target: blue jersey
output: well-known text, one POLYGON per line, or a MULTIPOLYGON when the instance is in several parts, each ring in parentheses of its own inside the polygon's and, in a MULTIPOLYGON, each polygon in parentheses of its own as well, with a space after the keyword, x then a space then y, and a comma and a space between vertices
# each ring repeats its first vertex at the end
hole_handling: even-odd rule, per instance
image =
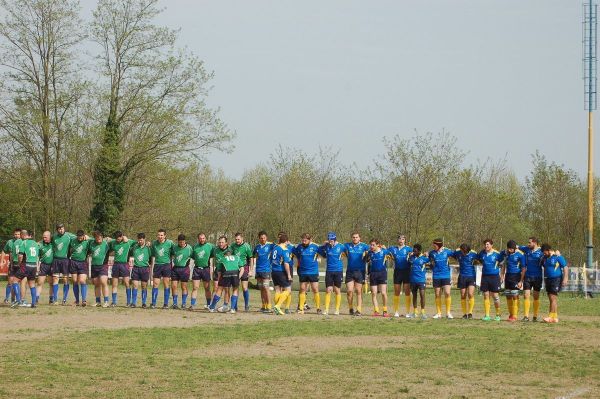
POLYGON ((306 246, 302 244, 297 245, 294 250, 294 254, 298 260, 299 264, 298 269, 298 274, 303 275, 319 275, 318 260, 317 262, 319 246, 314 243, 311 243, 306 246))
POLYGON ((503 260, 503 255, 495 249, 488 253, 484 250, 481 251, 478 256, 478 260, 482 263, 482 275, 500 275, 500 270, 498 266, 503 260))
POLYGON ((563 270, 567 265, 567 261, 563 256, 559 255, 552 255, 548 257, 542 257, 540 261, 542 264, 544 270, 544 274, 546 278, 552 278, 563 277, 563 270))
POLYGON ((286 249, 288 253, 289 259, 289 263, 290 269, 291 271, 294 265, 294 258, 293 251, 295 247, 293 244, 289 243, 286 244, 286 249))
POLYGON ((526 262, 525 255, 521 251, 517 249, 514 253, 510 254, 506 251, 502 251, 502 255, 505 261, 506 267, 506 274, 520 274, 522 270, 526 268, 526 262))
POLYGON ((475 268, 474 263, 478 258, 478 256, 476 252, 472 250, 466 254, 459 250, 454 252, 453 257, 458 260, 459 264, 459 272, 460 276, 465 277, 469 277, 476 278, 476 272, 475 268))
POLYGON ((285 272, 284 263, 288 263, 289 266, 290 261, 289 252, 285 244, 277 244, 279 245, 274 245, 270 257, 271 268, 273 272, 285 272))
POLYGON ((429 251, 429 258, 431 262, 433 271, 433 279, 451 279, 451 271, 449 263, 449 258, 454 256, 454 252, 448 248, 443 247, 438 251, 429 251))
POLYGON ((526 277, 537 278, 542 278, 542 266, 540 261, 543 255, 540 247, 535 250, 531 250, 528 246, 520 246, 519 249, 525 254, 526 264, 526 277))
POLYGON ((408 262, 408 254, 412 252, 413 249, 409 246, 405 245, 401 247, 397 246, 393 246, 389 248, 390 255, 392 256, 395 265, 395 269, 402 270, 408 269, 410 266, 408 262))
POLYGON ((271 267, 270 256, 275 244, 268 242, 263 245, 258 243, 253 250, 253 255, 256 259, 256 273, 271 273, 271 267))
POLYGON ((420 256, 410 255, 406 262, 409 264, 410 270, 410 283, 415 284, 415 283, 426 284, 426 267, 429 263, 429 258, 422 254, 420 256))
POLYGON ((357 244, 349 243, 344 244, 348 261, 347 262, 347 272, 354 271, 362 271, 364 274, 366 267, 366 255, 369 250, 369 245, 361 242, 357 244))
POLYGON ((326 267, 326 271, 331 272, 343 272, 343 263, 342 258, 345 254, 345 246, 340 243, 336 243, 333 247, 328 243, 319 248, 319 254, 326 259, 327 266, 326 267))
POLYGON ((367 255, 368 260, 370 265, 369 270, 370 273, 374 272, 385 271, 386 269, 386 261, 389 256, 389 250, 382 248, 380 251, 376 252, 370 250, 367 255))

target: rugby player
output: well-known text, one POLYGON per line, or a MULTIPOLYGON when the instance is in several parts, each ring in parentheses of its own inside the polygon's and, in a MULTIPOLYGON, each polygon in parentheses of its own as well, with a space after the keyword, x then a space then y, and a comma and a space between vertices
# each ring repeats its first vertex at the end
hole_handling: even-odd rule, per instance
POLYGON ((413 250, 410 246, 406 245, 406 237, 402 234, 398 236, 398 244, 389 248, 390 254, 394 261, 394 272, 393 276, 394 292, 393 302, 394 312, 394 317, 400 317, 399 309, 400 305, 400 295, 403 291, 405 299, 405 315, 408 316, 410 312, 411 300, 410 273, 410 266, 408 263, 408 255, 413 250))
POLYGON ((442 318, 442 303, 441 294, 443 290, 445 300, 446 316, 449 320, 454 318, 451 312, 451 269, 449 263, 449 258, 454 256, 454 251, 444 247, 442 239, 436 239, 432 241, 433 250, 429 252, 429 258, 431 262, 433 272, 432 273, 433 284, 435 296, 436 313, 433 317, 434 319, 438 319, 442 318))
MULTIPOLYGON (((251 260, 253 255, 251 246, 245 242, 242 233, 238 232, 234 235, 235 241, 231 246, 232 251, 245 262, 244 272, 240 279, 243 293, 244 303, 244 309, 247 313, 250 308, 250 302, 248 286, 249 277, 254 277, 254 271, 250 270, 251 260)), ((235 310, 238 311, 237 307, 235 310)))
POLYGON ((87 262, 90 244, 93 239, 88 239, 83 230, 78 230, 76 234, 76 239, 70 241, 69 248, 70 257, 69 272, 73 286, 73 291, 75 298, 75 306, 80 306, 80 292, 81 294, 81 306, 85 307, 87 304, 87 288, 88 262, 87 262))
POLYGON ((151 303, 151 307, 152 309, 156 308, 160 284, 162 279, 163 287, 163 309, 168 309, 169 305, 170 290, 171 270, 172 269, 171 260, 172 249, 174 245, 172 241, 166 238, 166 231, 163 229, 159 229, 157 235, 157 239, 153 241, 151 245, 152 253, 152 271, 153 283, 151 303))
MULTIPOLYGON (((294 256, 293 252, 295 247, 289 240, 289 236, 286 232, 279 232, 278 237, 284 234, 288 236, 288 240, 286 242, 286 251, 288 252, 289 262, 290 273, 293 280, 294 268, 294 256)), ((291 294, 287 296, 285 304, 285 309, 284 311, 287 315, 291 313, 290 309, 291 309, 292 296, 291 294)), ((307 310, 309 306, 305 305, 305 310, 307 310)))
POLYGON ((366 270, 366 256, 370 248, 368 244, 362 242, 358 232, 351 233, 351 242, 344 244, 347 258, 347 264, 345 281, 347 289, 347 297, 350 315, 362 316, 362 287, 365 282, 366 270), (356 308, 354 307, 353 302, 354 294, 356 294, 356 308))
POLYGON ((290 258, 286 243, 288 240, 287 234, 283 233, 280 233, 278 239, 278 244, 274 246, 270 258, 271 262, 272 278, 275 291, 273 309, 276 315, 281 315, 285 313, 281 308, 291 294, 291 289, 292 277, 289 262, 290 264, 290 258))
POLYGON ((471 249, 470 245, 466 243, 462 243, 457 251, 455 251, 453 257, 459 262, 459 275, 457 285, 460 290, 461 298, 461 306, 463 313, 462 319, 473 319, 473 311, 475 303, 474 292, 475 294, 476 276, 475 263, 478 258, 477 253, 471 249))
POLYGON ((15 228, 13 232, 13 238, 7 241, 2 251, 0 259, 1 265, 4 266, 5 262, 5 255, 9 255, 8 276, 8 281, 5 293, 4 303, 15 302, 16 292, 14 289, 14 284, 17 279, 15 278, 15 274, 19 269, 18 259, 19 255, 19 244, 22 242, 21 237, 21 228, 15 228))
POLYGON ((95 290, 95 306, 97 307, 101 306, 105 308, 109 306, 108 299, 108 268, 109 244, 104 240, 101 232, 95 231, 93 234, 94 240, 89 243, 89 253, 91 257, 91 277, 95 290), (103 296, 103 301, 101 304, 101 296, 103 296))
POLYGON ((521 320, 525 322, 529 321, 531 301, 531 294, 533 290, 533 322, 538 321, 540 302, 540 293, 543 281, 542 270, 542 265, 540 261, 543 255, 537 238, 533 237, 529 237, 527 246, 519 246, 519 249, 525 254, 526 264, 526 268, 525 277, 523 283, 524 305, 524 316, 521 320))
POLYGON ((369 280, 371 288, 371 293, 374 309, 373 316, 381 316, 386 317, 388 316, 387 305, 387 275, 386 260, 390 258, 388 250, 382 247, 377 239, 372 239, 370 242, 370 249, 367 255, 369 280), (377 293, 380 292, 382 297, 382 307, 383 313, 380 315, 377 297, 377 293))
MULTIPOLYGON (((229 246, 227 237, 223 235, 218 238, 217 242, 217 246, 213 248, 212 254, 214 265, 214 273, 213 273, 215 285, 215 293, 220 283, 218 275, 219 270, 224 266, 218 263, 223 260, 226 252, 231 249, 229 246)), ((223 287, 226 289, 218 292, 224 292, 223 298, 225 303, 220 307, 216 310, 220 312, 225 312, 229 311, 229 303, 231 294, 230 290, 231 284, 227 287, 223 287)))
POLYGON ((200 285, 201 280, 202 282, 206 301, 205 310, 209 307, 212 297, 210 284, 211 280, 211 268, 212 260, 211 256, 214 248, 213 244, 207 242, 206 235, 203 233, 198 233, 197 242, 193 247, 193 253, 194 265, 192 277, 193 286, 189 310, 193 310, 196 305, 198 292, 200 285))
POLYGON ((54 283, 54 277, 52 269, 53 257, 53 246, 51 240, 51 235, 50 231, 44 231, 42 239, 39 243, 39 249, 40 265, 37 280, 36 299, 36 303, 39 303, 39 298, 42 292, 44 283, 48 277, 49 291, 49 304, 52 304, 56 301, 58 301, 57 294, 58 296, 58 282, 54 283))
POLYGON ((317 314, 322 314, 320 303, 319 282, 319 269, 318 256, 319 246, 312 242, 311 234, 305 233, 301 237, 301 242, 294 250, 294 256, 298 259, 299 265, 298 270, 300 286, 299 293, 299 314, 304 314, 304 306, 306 302, 306 293, 309 287, 313 293, 315 305, 317 314))
POLYGON ((517 321, 519 306, 519 290, 522 288, 526 270, 526 261, 523 252, 518 249, 515 241, 510 239, 507 243, 507 249, 502 254, 504 260, 501 273, 504 277, 504 281, 505 289, 504 293, 507 301, 507 305, 509 313, 508 321, 512 322, 517 321))
POLYGON ((141 282, 142 294, 141 292, 142 308, 146 308, 147 298, 147 287, 150 276, 150 260, 152 256, 152 249, 146 244, 145 233, 137 233, 137 242, 131 246, 128 254, 130 266, 132 266, 131 279, 133 283, 132 297, 130 307, 135 308, 137 305, 137 297, 138 291, 141 282))
POLYGON ((253 248, 253 263, 252 267, 255 271, 258 288, 260 289, 261 293, 262 306, 260 311, 264 313, 271 313, 271 302, 269 284, 271 277, 271 268, 270 255, 274 246, 272 242, 268 242, 267 233, 261 230, 258 234, 259 243, 253 248))
MULTIPOLYGON (((69 252, 71 241, 75 239, 76 235, 65 231, 65 227, 62 223, 56 224, 56 232, 52 235, 53 257, 53 284, 56 291, 58 294, 58 289, 59 279, 62 278, 63 287, 62 304, 66 306, 70 287, 69 286, 70 267, 69 252)), ((54 304, 58 304, 57 300, 54 304)))
POLYGON ((215 262, 218 272, 218 278, 219 284, 209 307, 209 312, 214 312, 217 304, 218 304, 223 289, 232 289, 231 302, 231 306, 230 310, 226 305, 220 308, 224 312, 236 313, 238 294, 240 279, 244 272, 245 261, 241 259, 227 246, 222 252, 216 252, 215 257, 215 262))
POLYGON ((338 242, 336 234, 333 232, 328 232, 328 242, 319 248, 319 254, 326 259, 326 270, 325 283, 326 289, 324 309, 323 315, 328 315, 331 300, 331 296, 334 291, 335 294, 335 315, 340 315, 341 298, 341 288, 343 276, 343 266, 342 257, 345 256, 345 245, 338 242))
POLYGON ((128 259, 129 253, 131 246, 135 241, 127 239, 120 230, 113 233, 113 239, 109 242, 109 251, 113 253, 113 265, 111 271, 112 299, 111 304, 112 307, 117 306, 118 289, 119 279, 122 278, 126 293, 126 306, 130 306, 131 302, 130 269, 128 259))
POLYGON ((552 247, 548 244, 542 244, 541 248, 543 256, 539 262, 543 265, 545 280, 545 287, 549 301, 549 315, 541 320, 546 323, 558 323, 558 310, 557 299, 562 287, 567 283, 568 271, 568 264, 566 260, 562 255, 552 254, 552 247))
POLYGON ((18 254, 18 263, 20 266, 19 270, 15 273, 14 277, 16 281, 13 285, 13 290, 16 285, 17 293, 16 303, 21 301, 21 289, 20 285, 22 280, 26 278, 30 289, 31 297, 31 307, 36 308, 36 277, 39 258, 39 244, 32 238, 27 230, 21 230, 21 242, 17 244, 19 253, 18 254))
POLYGON ((478 261, 482 264, 482 274, 480 287, 480 291, 484 293, 484 305, 485 315, 482 320, 487 321, 491 320, 490 313, 490 292, 493 299, 496 312, 495 320, 500 322, 501 318, 499 293, 501 286, 503 276, 500 275, 500 270, 498 266, 503 260, 503 255, 493 248, 493 241, 487 238, 484 242, 484 249, 478 253, 478 261))
POLYGON ((422 253, 422 246, 418 243, 414 245, 412 252, 408 256, 408 263, 410 270, 410 287, 412 295, 413 314, 408 313, 406 317, 411 318, 421 317, 421 319, 428 319, 425 310, 425 295, 426 273, 426 267, 430 265, 430 259, 422 253), (420 302, 420 309, 417 305, 417 293, 419 294, 420 302))
POLYGON ((172 309, 178 309, 178 285, 181 285, 182 298, 181 309, 185 309, 187 303, 188 289, 188 283, 190 275, 190 270, 189 263, 193 256, 193 248, 186 243, 186 238, 184 234, 179 234, 177 238, 177 245, 172 248, 173 262, 173 266, 171 280, 171 287, 173 298, 172 309))

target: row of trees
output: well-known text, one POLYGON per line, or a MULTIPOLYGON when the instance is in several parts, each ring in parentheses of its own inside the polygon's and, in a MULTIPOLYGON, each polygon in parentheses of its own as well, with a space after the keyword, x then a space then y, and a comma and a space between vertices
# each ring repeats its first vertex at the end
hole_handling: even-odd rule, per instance
POLYGON ((272 234, 285 229, 294 239, 307 230, 321 240, 329 229, 346 238, 355 229, 366 239, 374 236, 391 243, 399 232, 406 234, 411 242, 426 242, 440 236, 453 245, 466 241, 478 248, 480 240, 490 236, 501 245, 511 237, 523 242, 533 234, 562 248, 575 263, 584 259, 585 185, 577 173, 550 162, 542 154, 532 154, 532 171, 528 177, 517 178, 504 161, 489 160, 475 165, 464 165, 465 154, 448 133, 399 135, 383 140, 381 156, 366 170, 341 162, 337 149, 325 148, 312 155, 295 148, 278 148, 269 159, 234 179, 210 168, 202 159, 209 150, 227 150, 235 134, 219 119, 218 110, 205 105, 211 76, 198 58, 176 47, 177 32, 152 23, 159 12, 155 0, 99 0, 90 24, 83 23, 75 0, 0 0, 5 13, 0 26, 0 155, 0 235, 7 238, 14 226, 27 226, 38 233, 59 221, 73 229, 81 227, 111 232, 118 228, 130 234, 164 227, 172 234, 183 232, 193 236, 201 230, 213 236, 243 231, 252 242, 261 228, 272 234))

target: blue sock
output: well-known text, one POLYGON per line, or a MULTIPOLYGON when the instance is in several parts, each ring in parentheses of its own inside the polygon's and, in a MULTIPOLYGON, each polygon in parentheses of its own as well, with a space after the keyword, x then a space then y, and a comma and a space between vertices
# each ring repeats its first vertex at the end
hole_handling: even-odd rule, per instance
POLYGON ((38 298, 36 292, 36 287, 34 286, 35 287, 30 287, 30 291, 32 300, 32 305, 34 305, 38 302, 38 298))
POLYGON ((178 304, 178 295, 173 295, 173 304, 176 305, 178 304))
POLYGON ((80 288, 81 292, 81 298, 83 302, 85 302, 87 297, 87 287, 88 289, 87 283, 83 283, 80 288))
POLYGON ((126 288, 126 298, 127 304, 128 306, 131 302, 131 288, 126 288))
POLYGON ((152 288, 152 297, 151 301, 152 305, 156 305, 157 301, 158 293, 158 288, 152 288))
POLYGON ((142 304, 146 304, 147 298, 147 293, 148 293, 147 289, 143 289, 142 292, 142 304))
POLYGON ((73 284, 73 290, 75 298, 76 303, 79 303, 79 287, 80 289, 78 282, 77 284, 73 284))
POLYGON ((208 306, 210 306, 211 302, 211 298, 206 298, 207 307, 208 306))
POLYGON ((220 299, 220 296, 219 296, 215 294, 209 306, 210 308, 214 310, 220 299))
POLYGON ((101 303, 101 297, 97 296, 95 297, 96 303, 101 303))
POLYGON ((188 294, 182 294, 182 306, 184 307, 186 306, 188 294))
POLYGON ((17 302, 21 302, 21 295, 19 283, 13 283, 12 287, 13 291, 15 294, 15 299, 17 302))
POLYGON ((197 298, 191 298, 191 306, 195 306, 197 301, 197 298))
POLYGON ((10 298, 12 289, 11 284, 8 284, 8 282, 5 291, 5 300, 8 300, 10 298))
POLYGON ((245 307, 248 307, 249 305, 249 290, 245 290, 244 292, 243 290, 243 295, 245 307))
POLYGON ((117 304, 117 293, 112 293, 112 302, 113 304, 117 304))
POLYGON ((232 309, 238 310, 237 309, 238 297, 239 296, 235 295, 231 297, 231 305, 232 309))
POLYGON ((58 301, 58 294, 59 286, 58 284, 54 284, 53 287, 53 297, 54 301, 58 301))
POLYGON ((104 303, 108 303, 109 299, 109 297, 108 296, 104 296, 104 303))
POLYGON ((131 303, 135 305, 136 303, 137 305, 137 301, 138 289, 134 288, 132 290, 131 303))
POLYGON ((170 293, 170 288, 164 288, 163 295, 164 293, 164 298, 163 296, 164 301, 164 305, 168 305, 169 301, 170 293))
POLYGON ((63 284, 63 302, 66 302, 68 298, 68 295, 70 287, 68 283, 67 284, 63 284))

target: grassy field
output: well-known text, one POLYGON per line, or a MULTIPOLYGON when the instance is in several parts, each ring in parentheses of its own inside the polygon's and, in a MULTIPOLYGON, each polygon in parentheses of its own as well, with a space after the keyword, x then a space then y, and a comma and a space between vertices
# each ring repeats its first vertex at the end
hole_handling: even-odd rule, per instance
MULTIPOLYGON (((600 300, 575 298, 567 294, 560 297, 559 324, 491 322, 455 320, 405 320, 364 317, 357 319, 347 315, 323 317, 314 314, 277 316, 252 312, 233 315, 167 310, 80 308, 43 305, 36 309, 0 307, 1 372, 0 397, 159 397, 163 398, 228 397, 444 397, 567 397, 600 398, 600 300)), ((454 291, 453 310, 460 314, 460 301, 454 291)), ((482 298, 477 296, 476 317, 481 316, 482 298)), ((430 316, 434 299, 429 292, 428 306, 430 316)), ((257 308, 258 292, 252 291, 253 303, 257 308)), ((548 311, 545 299, 542 304, 543 315, 548 311)), ((348 313, 344 299, 342 311, 348 313)))

